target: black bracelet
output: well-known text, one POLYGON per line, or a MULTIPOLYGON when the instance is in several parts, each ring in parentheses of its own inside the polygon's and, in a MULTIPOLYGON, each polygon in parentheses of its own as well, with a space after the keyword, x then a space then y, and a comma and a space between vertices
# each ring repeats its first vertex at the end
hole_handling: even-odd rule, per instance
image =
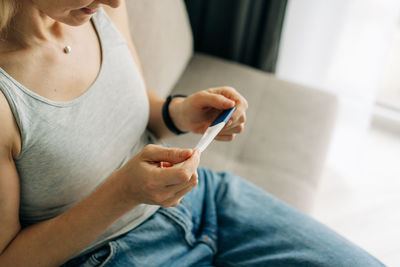
POLYGON ((162 114, 163 120, 168 129, 172 132, 177 135, 179 135, 187 133, 180 130, 175 126, 171 118, 169 111, 169 105, 173 98, 180 97, 187 97, 186 95, 182 95, 178 94, 176 95, 172 95, 168 96, 166 100, 163 105, 162 110, 162 114))

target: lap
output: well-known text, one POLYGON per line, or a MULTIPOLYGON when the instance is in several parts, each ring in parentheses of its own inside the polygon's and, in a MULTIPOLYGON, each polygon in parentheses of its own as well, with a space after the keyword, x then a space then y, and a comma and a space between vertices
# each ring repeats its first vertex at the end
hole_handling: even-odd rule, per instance
POLYGON ((215 258, 216 265, 223 266, 383 266, 380 262, 360 248, 317 221, 275 198, 261 189, 234 175, 224 173, 220 175, 222 179, 216 201, 218 209, 218 252, 215 258))
POLYGON ((252 184, 230 173, 217 173, 199 167, 199 185, 186 195, 179 206, 166 209, 162 208, 144 223, 126 234, 111 242, 87 257, 81 266, 207 266, 213 265, 220 266, 382 266, 373 257, 318 222, 285 204, 252 184))

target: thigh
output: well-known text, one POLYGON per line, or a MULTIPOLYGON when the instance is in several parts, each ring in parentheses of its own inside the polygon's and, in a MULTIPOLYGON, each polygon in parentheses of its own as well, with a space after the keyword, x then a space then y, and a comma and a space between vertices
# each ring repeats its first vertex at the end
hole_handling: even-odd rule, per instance
POLYGON ((154 266, 211 266, 215 251, 209 244, 197 240, 191 236, 191 225, 183 215, 176 209, 164 209, 162 208, 145 222, 129 232, 106 244, 95 251, 86 255, 76 258, 63 265, 66 267, 72 266, 89 267, 123 267, 127 266, 131 267, 154 266))
POLYGON ((80 266, 84 267, 103 266, 195 266, 211 266, 216 252, 217 228, 217 222, 215 206, 215 187, 216 181, 205 181, 206 176, 200 175, 198 186, 188 193, 177 207, 165 208, 161 208, 152 216, 143 223, 134 229, 110 242, 92 253, 74 259, 63 266, 80 266))
POLYGON ((165 209, 161 208, 150 220, 135 229, 116 241, 118 246, 118 251, 116 257, 105 266, 185 266, 204 265, 211 264, 215 252, 206 242, 199 242, 191 233, 192 225, 174 209, 165 209))
POLYGON ((353 266, 383 266, 380 262, 361 249, 326 227, 308 216, 294 209, 268 194, 264 191, 240 178, 228 173, 220 173, 220 184, 216 193, 216 201, 218 221, 218 250, 215 260, 216 266, 353 266))

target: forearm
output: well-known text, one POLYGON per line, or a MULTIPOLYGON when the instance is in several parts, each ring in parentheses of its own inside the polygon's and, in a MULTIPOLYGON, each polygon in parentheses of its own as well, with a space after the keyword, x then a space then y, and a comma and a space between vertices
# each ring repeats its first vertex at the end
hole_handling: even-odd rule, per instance
POLYGON ((63 214, 50 220, 42 222, 26 228, 21 231, 9 245, 0 257, 0 266, 25 266, 28 262, 30 266, 58 266, 76 255, 89 245, 107 229, 110 225, 124 214, 135 207, 136 205, 125 201, 121 196, 122 191, 114 173, 106 182, 86 198, 67 211, 63 214))

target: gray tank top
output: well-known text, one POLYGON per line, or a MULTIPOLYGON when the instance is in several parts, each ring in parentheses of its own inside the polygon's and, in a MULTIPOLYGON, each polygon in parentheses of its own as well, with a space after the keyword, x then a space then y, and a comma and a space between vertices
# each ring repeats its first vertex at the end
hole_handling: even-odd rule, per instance
MULTIPOLYGON (((26 226, 50 219, 63 213, 88 195, 108 178, 113 171, 120 167, 141 150, 147 144, 153 140, 152 135, 146 130, 149 114, 149 103, 138 69, 133 60, 125 40, 104 11, 100 9, 92 19, 101 43, 102 55, 102 65, 97 78, 90 88, 82 95, 72 101, 64 102, 51 101, 27 89, 0 68, 0 89, 8 101, 20 130, 22 141, 22 150, 15 162, 19 175, 21 187, 20 220, 22 225, 26 226)), ((140 205, 120 218, 86 249, 81 254, 100 246, 107 241, 132 229, 148 218, 157 210, 159 206, 140 205)))

